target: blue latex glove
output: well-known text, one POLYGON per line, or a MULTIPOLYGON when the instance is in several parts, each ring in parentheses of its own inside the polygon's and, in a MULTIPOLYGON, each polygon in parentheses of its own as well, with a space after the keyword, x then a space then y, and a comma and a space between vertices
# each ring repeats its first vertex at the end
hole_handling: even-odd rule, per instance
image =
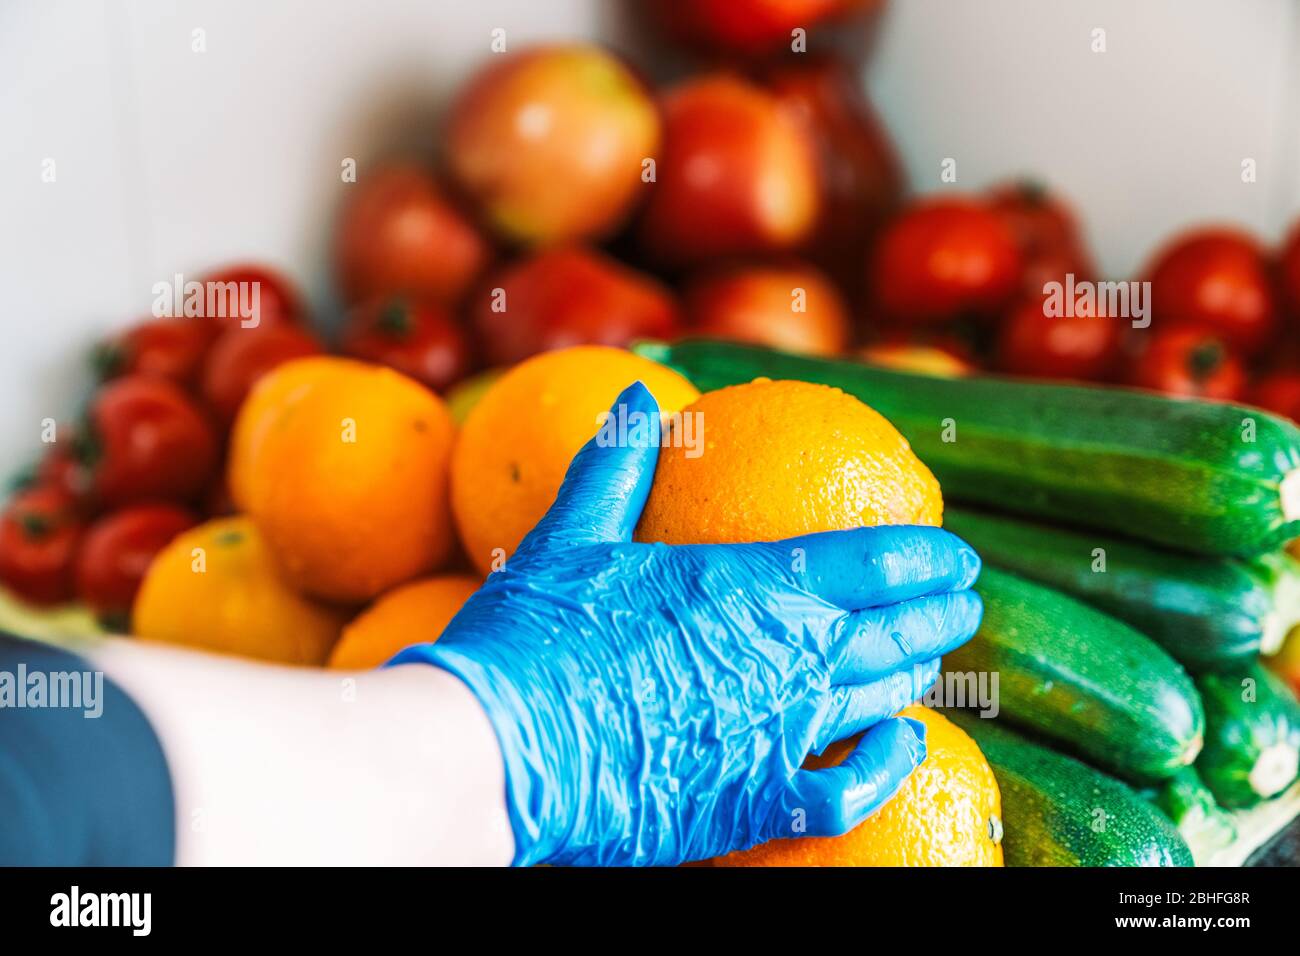
POLYGON ((672 864, 714 856, 780 836, 841 834, 854 827, 889 798, 925 756, 923 724, 890 716, 923 693, 938 674, 938 656, 966 641, 978 627, 982 603, 971 587, 980 559, 959 538, 934 527, 883 527, 810 535, 775 543, 685 546, 633 543, 631 537, 651 485, 659 448, 658 405, 639 382, 618 397, 629 415, 643 411, 653 424, 641 447, 602 447, 594 438, 575 457, 553 506, 507 563, 466 604, 435 644, 407 648, 393 662, 428 661, 459 676, 480 699, 498 735, 506 767, 508 812, 516 838, 516 864, 672 864), (854 752, 836 768, 800 770, 809 753, 865 730, 854 752))

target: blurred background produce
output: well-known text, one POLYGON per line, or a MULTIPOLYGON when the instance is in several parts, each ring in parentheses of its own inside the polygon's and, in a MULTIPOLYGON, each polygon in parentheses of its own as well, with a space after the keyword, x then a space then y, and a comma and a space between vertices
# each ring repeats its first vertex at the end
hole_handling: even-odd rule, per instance
MULTIPOLYGON (((249 657, 316 666, 373 666, 425 621, 433 638, 480 577, 499 566, 545 508, 593 418, 632 377, 647 381, 666 411, 711 404, 759 374, 843 387, 838 411, 782 390, 785 411, 748 421, 718 467, 792 449, 833 460, 806 421, 832 421, 888 451, 902 435, 942 483, 951 521, 994 568, 980 585, 991 610, 980 636, 953 663, 1007 676, 998 731, 969 730, 1002 786, 977 792, 961 822, 978 842, 921 851, 900 804, 889 843, 830 843, 830 859, 1045 863, 1180 863, 1209 856, 1249 827, 1226 815, 1285 793, 1300 762, 1300 573, 1281 547, 1300 514, 1300 431, 1300 204, 1284 24, 1300 28, 1300 10, 1264 0, 1248 23, 1211 2, 1153 2, 1142 17, 1117 0, 1066 12, 1019 0, 969 10, 926 0, 888 5, 878 0, 577 0, 539 6, 501 2, 448 12, 389 3, 347 28, 305 5, 201 4, 183 14, 143 2, 124 26, 60 3, 0 12, 1 117, 29 133, 41 156, 2 157, 16 222, 0 265, 11 300, 0 367, 0 452, 19 474, 0 518, 0 578, 22 615, 80 604, 104 626, 249 657), (182 317, 156 314, 157 289, 193 281, 257 286, 261 306, 253 324, 195 308, 182 317), (1143 298, 1116 315, 1097 296, 1053 315, 1050 288, 1140 282, 1143 298), (1106 835, 1043 821, 1086 811, 1069 788, 1110 792, 1124 824, 1106 835), (984 380, 977 374, 1139 388, 1184 399, 1251 403, 1274 413, 1116 392, 984 380), (32 61, 38 31, 94 53, 32 61), (299 39, 273 58, 249 43, 279 26, 299 39), (1245 417, 1259 428, 1254 458, 1226 441, 1245 417), (37 112, 26 105, 33 76, 52 83, 37 112), (840 361, 806 362, 705 337, 840 361), (951 415, 964 438, 952 442, 934 430, 951 415), (72 130, 89 97, 103 116, 72 130)), ((824 523, 813 504, 836 480, 814 471, 760 490, 724 470, 713 491, 785 495, 824 523)), ((719 531, 679 517, 697 483, 683 483, 673 498, 657 483, 652 516, 683 541, 719 531)), ((905 489, 875 519, 938 521, 938 494, 908 503, 905 489)))

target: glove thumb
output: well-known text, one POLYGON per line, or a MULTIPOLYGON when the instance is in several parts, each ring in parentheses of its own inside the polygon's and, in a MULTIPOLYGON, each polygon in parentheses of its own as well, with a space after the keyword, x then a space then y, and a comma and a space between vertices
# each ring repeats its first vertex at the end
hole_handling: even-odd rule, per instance
POLYGON ((652 483, 660 446, 661 424, 657 401, 639 380, 622 391, 609 412, 602 415, 597 432, 574 457, 552 507, 520 545, 520 552, 534 552, 558 543, 562 544, 629 541, 646 501, 652 483))

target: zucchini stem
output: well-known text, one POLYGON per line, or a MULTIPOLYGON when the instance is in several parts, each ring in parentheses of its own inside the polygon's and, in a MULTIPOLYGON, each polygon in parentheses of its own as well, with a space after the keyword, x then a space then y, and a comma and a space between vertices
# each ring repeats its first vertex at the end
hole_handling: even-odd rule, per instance
POLYGON ((1300 468, 1289 470, 1279 483, 1279 496, 1282 513, 1287 522, 1293 521, 1300 517, 1300 468))
POLYGON ((1263 798, 1269 798, 1279 793, 1291 783, 1300 771, 1300 751, 1286 742, 1280 741, 1269 746, 1262 750, 1249 774, 1249 783, 1253 790, 1263 798))

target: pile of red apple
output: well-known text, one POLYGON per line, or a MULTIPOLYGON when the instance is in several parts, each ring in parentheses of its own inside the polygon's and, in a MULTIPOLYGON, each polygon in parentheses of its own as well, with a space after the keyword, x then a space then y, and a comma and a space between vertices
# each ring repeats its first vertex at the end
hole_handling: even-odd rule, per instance
POLYGON ((78 598, 119 626, 152 556, 182 529, 229 508, 221 478, 226 431, 253 382, 281 362, 330 349, 394 367, 445 394, 473 373, 509 365, 544 350, 582 343, 624 345, 636 339, 702 335, 736 338, 814 354, 845 354, 951 374, 979 368, 1039 377, 1132 383, 1183 395, 1249 400, 1300 417, 1300 363, 1282 330, 1300 328, 1300 230, 1276 253, 1242 232, 1216 228, 1187 233, 1166 247, 1139 277, 1151 281, 1152 323, 1142 330, 1114 316, 1044 317, 1043 290, 1048 281, 1097 279, 1074 216, 1058 196, 1017 183, 975 195, 945 189, 924 200, 909 199, 900 163, 863 93, 859 65, 830 46, 867 29, 879 3, 866 0, 644 0, 666 43, 686 50, 695 72, 657 90, 629 63, 597 45, 567 44, 494 52, 454 96, 441 129, 428 131, 441 153, 436 169, 408 158, 361 165, 338 216, 333 243, 334 277, 346 314, 339 336, 327 342, 288 279, 261 265, 240 265, 201 279, 257 284, 261 294, 256 326, 213 316, 151 317, 105 343, 97 355, 98 387, 80 420, 68 424, 0 516, 0 581, 29 601, 47 605, 78 598))

